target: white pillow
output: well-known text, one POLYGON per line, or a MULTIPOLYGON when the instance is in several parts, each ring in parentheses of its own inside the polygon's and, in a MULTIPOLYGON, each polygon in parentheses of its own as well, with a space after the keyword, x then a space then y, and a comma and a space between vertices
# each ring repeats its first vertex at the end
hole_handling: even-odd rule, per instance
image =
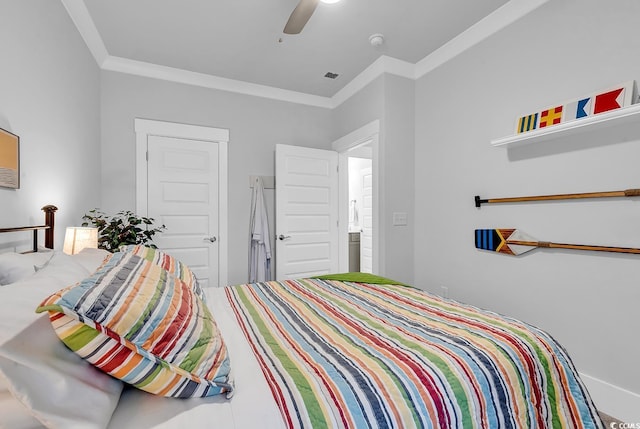
POLYGON ((60 252, 55 252, 46 267, 32 275, 9 285, 0 287, 0 345, 13 336, 39 317, 35 310, 43 299, 49 295, 65 287, 80 281, 90 274, 88 270, 74 261, 72 257, 60 252))
POLYGON ((5 285, 13 283, 34 274, 36 269, 46 264, 55 252, 33 253, 23 254, 10 252, 0 254, 0 285, 5 285))
MULTIPOLYGON (((10 340, 0 346, 0 372, 4 377, 9 390, 31 413, 45 427, 53 429, 101 429, 107 426, 118 403, 123 386, 122 382, 103 373, 65 347, 53 331, 47 316, 39 318, 10 340)), ((0 416, 0 424, 4 417, 0 416)))
POLYGON ((0 427, 4 428, 19 429, 29 429, 44 428, 28 411, 8 390, 0 390, 0 427))
MULTIPOLYGON (((62 344, 51 327, 47 315, 37 315, 34 310, 45 297, 64 287, 75 284, 89 275, 89 270, 71 256, 55 251, 53 256, 45 267, 29 277, 0 289, 0 374, 5 380, 6 386, 30 413, 48 428, 98 428, 106 426, 119 399, 122 383, 95 369, 62 344)), ((0 413, 0 428, 10 424, 10 417, 0 413)))
POLYGON ((87 269, 89 273, 93 273, 102 263, 107 256, 111 255, 111 253, 103 249, 88 248, 84 248, 78 253, 72 256, 73 260, 87 269))

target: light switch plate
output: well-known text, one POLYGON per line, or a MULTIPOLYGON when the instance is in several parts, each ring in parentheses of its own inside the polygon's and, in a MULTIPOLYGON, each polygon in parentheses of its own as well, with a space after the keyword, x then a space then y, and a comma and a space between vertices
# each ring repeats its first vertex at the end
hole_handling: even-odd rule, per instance
POLYGON ((393 225, 396 226, 406 226, 408 222, 408 217, 407 213, 403 212, 394 212, 393 215, 393 225))

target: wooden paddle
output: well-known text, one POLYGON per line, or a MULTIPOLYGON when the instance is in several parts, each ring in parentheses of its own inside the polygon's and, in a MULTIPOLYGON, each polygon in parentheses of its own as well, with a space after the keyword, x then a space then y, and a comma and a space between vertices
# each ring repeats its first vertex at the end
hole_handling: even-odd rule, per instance
POLYGON ((535 248, 555 248, 610 252, 640 254, 640 249, 636 248, 631 248, 600 246, 558 243, 539 241, 516 229, 475 229, 475 248, 513 255, 519 255, 535 248))
POLYGON ((554 200, 574 199, 593 198, 622 197, 629 197, 640 196, 640 189, 629 189, 625 190, 619 191, 597 192, 565 194, 518 197, 503 198, 481 199, 480 196, 475 196, 475 206, 479 208, 484 203, 502 203, 525 202, 533 201, 554 200))

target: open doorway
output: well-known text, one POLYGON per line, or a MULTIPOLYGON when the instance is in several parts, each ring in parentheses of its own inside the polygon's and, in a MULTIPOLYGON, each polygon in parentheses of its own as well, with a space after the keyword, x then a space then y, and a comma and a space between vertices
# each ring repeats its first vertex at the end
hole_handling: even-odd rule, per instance
POLYGON ((371 144, 368 142, 347 152, 348 174, 348 230, 349 250, 348 254, 349 264, 348 272, 360 272, 373 273, 373 181, 371 144))
POLYGON ((340 272, 355 271, 384 275, 379 264, 380 255, 378 226, 379 210, 378 161, 377 163, 378 149, 379 121, 376 120, 344 136, 333 143, 332 148, 339 153, 339 246, 340 272), (355 261, 360 261, 358 267, 355 261), (359 255, 355 255, 357 249, 359 255), (350 267, 350 258, 352 262, 350 267))

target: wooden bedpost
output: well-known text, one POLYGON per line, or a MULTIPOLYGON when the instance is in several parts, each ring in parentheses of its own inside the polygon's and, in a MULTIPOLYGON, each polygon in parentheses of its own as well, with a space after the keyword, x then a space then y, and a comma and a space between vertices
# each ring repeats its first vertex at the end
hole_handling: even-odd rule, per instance
POLYGON ((41 208, 45 213, 45 225, 48 227, 45 231, 45 247, 50 249, 54 249, 54 236, 55 216, 55 212, 59 209, 55 206, 51 205, 47 205, 41 208))

